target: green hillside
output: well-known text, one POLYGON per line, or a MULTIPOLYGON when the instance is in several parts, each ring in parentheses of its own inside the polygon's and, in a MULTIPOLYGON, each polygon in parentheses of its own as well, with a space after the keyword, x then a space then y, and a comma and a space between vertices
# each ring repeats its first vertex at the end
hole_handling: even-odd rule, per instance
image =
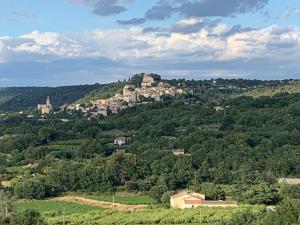
POLYGON ((300 93, 300 81, 296 81, 296 82, 289 84, 280 85, 268 86, 255 89, 248 91, 245 92, 239 95, 240 96, 248 96, 256 98, 258 97, 265 96, 273 96, 277 94, 286 93, 292 94, 299 93, 300 93))
POLYGON ((42 103, 46 101, 47 96, 50 96, 51 102, 54 106, 54 107, 58 107, 62 105, 67 103, 71 103, 83 97, 93 90, 103 87, 103 85, 96 84, 94 85, 82 85, 74 86, 52 87, 18 87, 0 88, 0 111, 16 111, 25 110, 29 108, 36 107, 37 104, 42 103))
POLYGON ((113 96, 117 93, 121 93, 122 91, 122 89, 125 84, 125 82, 115 82, 117 83, 112 83, 101 86, 101 88, 99 88, 95 89, 86 95, 82 98, 76 101, 79 103, 84 103, 99 99, 104 98, 108 98, 113 96))
POLYGON ((11 94, 8 90, 7 92, 7 88, 0 88, 0 104, 1 104, 13 98, 13 96, 14 98, 16 94, 12 93, 11 94))

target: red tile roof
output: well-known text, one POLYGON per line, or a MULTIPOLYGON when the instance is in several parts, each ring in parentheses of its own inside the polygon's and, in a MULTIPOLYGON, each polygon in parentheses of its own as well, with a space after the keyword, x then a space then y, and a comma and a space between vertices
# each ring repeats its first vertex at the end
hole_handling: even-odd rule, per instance
POLYGON ((194 205, 198 204, 202 204, 202 200, 201 199, 197 200, 187 200, 189 199, 185 200, 184 201, 185 204, 190 204, 194 205))

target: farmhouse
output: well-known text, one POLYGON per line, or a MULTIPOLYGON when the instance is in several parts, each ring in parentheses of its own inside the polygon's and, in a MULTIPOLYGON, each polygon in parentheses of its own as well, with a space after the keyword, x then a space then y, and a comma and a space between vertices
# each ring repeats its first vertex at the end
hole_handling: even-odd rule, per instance
POLYGON ((200 207, 237 207, 237 202, 235 201, 213 201, 205 200, 205 195, 198 193, 190 191, 184 190, 170 197, 170 204, 172 208, 184 209, 200 207))

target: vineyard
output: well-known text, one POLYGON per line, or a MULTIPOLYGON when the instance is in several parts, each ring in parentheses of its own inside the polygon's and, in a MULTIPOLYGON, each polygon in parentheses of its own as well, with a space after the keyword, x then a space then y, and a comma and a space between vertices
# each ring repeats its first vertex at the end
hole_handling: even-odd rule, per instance
POLYGON ((64 220, 66 224, 73 225, 77 224, 86 225, 94 224, 105 225, 118 224, 122 225, 129 224, 145 224, 149 225, 156 224, 162 224, 169 225, 167 224, 196 225, 211 225, 217 222, 230 220, 234 215, 238 213, 251 211, 252 213, 259 214, 263 211, 263 207, 257 206, 252 206, 244 205, 234 209, 216 208, 200 208, 188 210, 183 210, 171 209, 161 206, 150 206, 148 209, 136 211, 117 211, 100 209, 96 207, 84 205, 78 203, 74 203, 51 201, 29 201, 25 202, 19 202, 14 205, 15 209, 20 212, 30 208, 39 211, 46 219, 50 225, 62 224, 64 220))

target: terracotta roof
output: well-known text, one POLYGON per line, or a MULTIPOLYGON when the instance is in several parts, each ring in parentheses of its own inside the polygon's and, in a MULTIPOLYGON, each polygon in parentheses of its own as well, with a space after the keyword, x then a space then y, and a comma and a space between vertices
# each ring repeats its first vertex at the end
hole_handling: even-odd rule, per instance
POLYGON ((237 202, 235 201, 203 201, 202 204, 205 205, 237 205, 237 202))
POLYGON ((190 204, 194 205, 198 204, 202 204, 202 200, 201 199, 195 200, 187 200, 189 199, 185 200, 184 201, 185 204, 190 204))

